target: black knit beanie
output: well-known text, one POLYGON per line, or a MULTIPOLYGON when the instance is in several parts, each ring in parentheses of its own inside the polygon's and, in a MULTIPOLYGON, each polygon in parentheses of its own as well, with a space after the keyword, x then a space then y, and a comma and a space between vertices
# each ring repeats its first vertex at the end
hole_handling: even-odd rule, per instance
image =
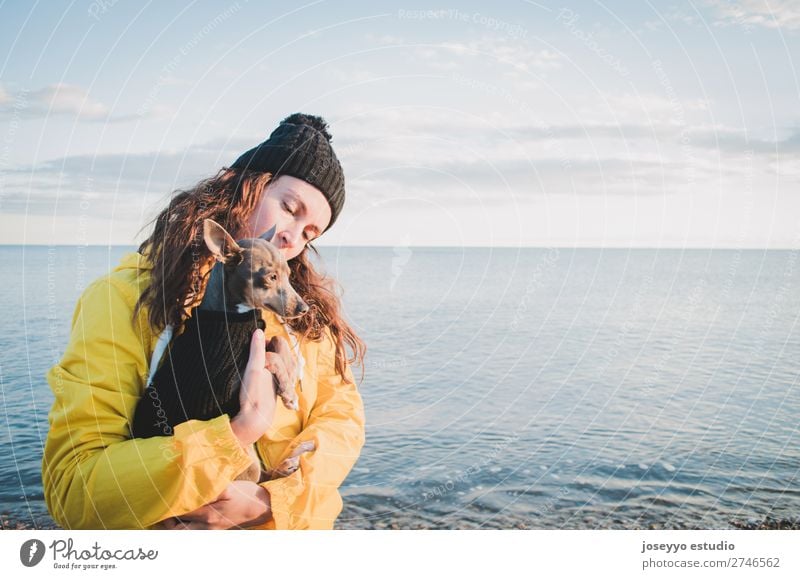
POLYGON ((327 199, 331 209, 331 218, 326 231, 333 225, 344 204, 345 197, 344 176, 341 165, 334 152, 330 142, 332 137, 327 129, 328 125, 322 117, 296 113, 285 118, 266 141, 242 154, 230 167, 270 173, 276 178, 282 175, 292 176, 303 180, 319 189, 327 199))

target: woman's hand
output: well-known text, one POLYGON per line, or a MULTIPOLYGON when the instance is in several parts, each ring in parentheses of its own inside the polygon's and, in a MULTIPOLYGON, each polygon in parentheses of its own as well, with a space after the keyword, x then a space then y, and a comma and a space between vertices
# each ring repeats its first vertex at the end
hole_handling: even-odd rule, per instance
POLYGON ((240 394, 240 412, 230 421, 234 433, 244 448, 257 441, 269 428, 273 421, 276 402, 276 393, 294 392, 297 365, 289 345, 285 339, 277 336, 273 337, 266 345, 264 332, 259 329, 252 336, 250 354, 243 376, 240 394))
POLYGON ((267 356, 264 332, 260 328, 253 333, 248 361, 243 375, 240 393, 240 410, 231 420, 231 428, 243 447, 253 444, 268 430, 272 423, 274 416, 276 401, 276 393, 273 375, 267 368, 267 356))
POLYGON ((269 494, 262 486, 250 481, 233 481, 215 501, 187 514, 164 520, 160 526, 165 529, 172 530, 183 530, 228 529, 234 527, 249 527, 264 524, 272 517, 269 494))

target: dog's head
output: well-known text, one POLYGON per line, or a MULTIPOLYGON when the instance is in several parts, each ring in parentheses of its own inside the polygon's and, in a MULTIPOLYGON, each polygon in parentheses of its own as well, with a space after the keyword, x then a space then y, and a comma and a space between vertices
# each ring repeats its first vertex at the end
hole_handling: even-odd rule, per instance
POLYGON ((237 242, 222 226, 210 219, 205 219, 204 224, 204 240, 215 259, 223 264, 225 293, 236 304, 251 308, 267 308, 283 318, 291 318, 301 316, 310 309, 289 282, 290 269, 282 254, 270 241, 275 232, 275 226, 260 237, 243 239, 237 242))

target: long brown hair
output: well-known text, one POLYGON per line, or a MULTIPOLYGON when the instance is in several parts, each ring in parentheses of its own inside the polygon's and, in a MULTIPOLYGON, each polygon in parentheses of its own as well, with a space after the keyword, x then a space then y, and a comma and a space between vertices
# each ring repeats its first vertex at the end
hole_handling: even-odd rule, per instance
MULTIPOLYGON (((177 191, 166 208, 148 225, 155 224, 151 235, 139 245, 139 253, 148 256, 153 265, 150 285, 145 288, 135 306, 134 320, 141 307, 147 307, 150 326, 158 333, 171 323, 177 331, 186 320, 186 309, 200 304, 214 259, 203 240, 203 220, 209 217, 231 232, 244 231, 247 222, 271 178, 271 174, 237 169, 222 169, 215 176, 201 181, 191 188, 177 191), (200 273, 204 266, 207 271, 204 275, 200 273)), ((305 339, 321 340, 326 326, 330 329, 336 348, 335 369, 344 378, 346 363, 356 363, 361 366, 363 375, 366 346, 343 317, 338 293, 340 289, 334 280, 318 273, 308 256, 309 250, 320 256, 310 242, 299 255, 289 261, 291 283, 310 307, 306 314, 287 323, 305 339), (353 354, 348 358, 345 346, 349 346, 353 354)))

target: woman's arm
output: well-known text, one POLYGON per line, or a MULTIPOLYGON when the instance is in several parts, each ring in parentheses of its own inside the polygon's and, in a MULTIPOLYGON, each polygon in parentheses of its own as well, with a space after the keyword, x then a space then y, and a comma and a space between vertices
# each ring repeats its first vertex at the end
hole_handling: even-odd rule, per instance
POLYGON ((342 502, 338 489, 354 465, 365 442, 365 421, 363 403, 354 381, 352 371, 347 367, 345 379, 336 373, 334 363, 335 348, 330 333, 327 329, 320 345, 317 362, 318 384, 317 398, 305 428, 287 448, 278 462, 289 456, 294 448, 302 441, 315 440, 316 450, 300 455, 300 468, 288 477, 261 483, 269 494, 272 519, 262 528, 287 529, 331 529, 342 508, 342 502))
POLYGON ((234 478, 250 464, 250 458, 234 435, 226 415, 207 421, 190 421, 176 427, 174 436, 129 440, 129 423, 142 392, 147 373, 147 351, 142 336, 148 335, 146 314, 142 311, 135 328, 130 320, 136 300, 124 282, 114 279, 113 275, 98 280, 88 287, 77 304, 73 319, 70 339, 61 361, 48 372, 47 379, 56 398, 49 415, 50 427, 44 453, 42 474, 46 502, 53 517, 63 528, 86 529, 117 528, 146 528, 168 517, 184 514, 216 499, 234 478))

